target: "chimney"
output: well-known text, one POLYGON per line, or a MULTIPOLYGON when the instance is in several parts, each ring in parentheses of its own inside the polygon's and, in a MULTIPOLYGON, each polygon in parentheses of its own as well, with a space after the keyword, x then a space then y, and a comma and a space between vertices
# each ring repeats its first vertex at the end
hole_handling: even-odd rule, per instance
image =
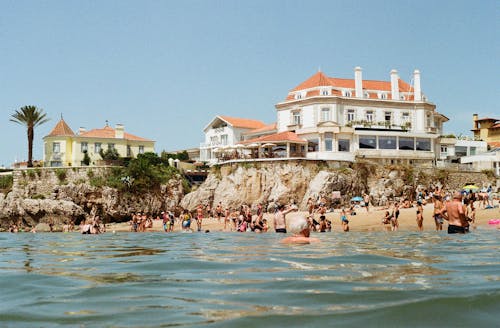
POLYGON ((362 71, 361 67, 357 66, 356 68, 355 66, 355 88, 356 98, 363 98, 362 76, 362 71))
POLYGON ((85 127, 79 127, 79 129, 78 134, 81 135, 87 131, 85 127))
POLYGON ((123 139, 124 137, 124 125, 122 124, 116 124, 115 131, 115 138, 119 139, 123 139))
POLYGON ((420 71, 417 69, 415 69, 413 75, 414 73, 414 101, 422 101, 422 97, 420 81, 420 71))
POLYGON ((478 124, 477 120, 478 122, 478 114, 473 114, 473 129, 476 130, 479 128, 478 124))
POLYGON ((397 70, 393 69, 390 73, 391 79, 391 89, 392 99, 395 100, 399 100, 399 91, 398 80, 399 78, 397 70))

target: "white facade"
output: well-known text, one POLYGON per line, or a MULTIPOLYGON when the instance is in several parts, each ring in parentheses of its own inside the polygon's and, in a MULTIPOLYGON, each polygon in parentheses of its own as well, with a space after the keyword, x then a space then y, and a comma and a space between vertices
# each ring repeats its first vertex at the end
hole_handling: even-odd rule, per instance
POLYGON ((492 169, 495 173, 497 177, 500 177, 500 149, 496 149, 496 150, 481 154, 463 157, 460 159, 462 164, 466 164, 470 166, 476 170, 487 170, 492 169))
POLYGON ((361 68, 356 66, 354 80, 329 78, 319 72, 290 92, 286 101, 276 105, 277 113, 277 132, 293 131, 301 138, 308 140, 308 158, 331 160, 353 160, 357 157, 401 162, 432 163, 439 151, 439 136, 442 132, 443 125, 448 119, 436 111, 436 105, 426 101, 420 90, 420 71, 414 71, 415 80, 419 84, 412 87, 399 80, 396 70, 391 71, 390 81, 362 81, 361 68), (350 152, 350 156, 345 155, 350 152))

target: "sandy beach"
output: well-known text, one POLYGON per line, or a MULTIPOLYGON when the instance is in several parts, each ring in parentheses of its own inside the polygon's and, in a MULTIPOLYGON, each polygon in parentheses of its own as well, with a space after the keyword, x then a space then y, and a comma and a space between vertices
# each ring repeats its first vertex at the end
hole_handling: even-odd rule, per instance
MULTIPOLYGON (((365 208, 358 208, 355 215, 349 217, 349 226, 351 232, 362 231, 384 231, 391 225, 382 225, 381 221, 385 213, 386 209, 382 208, 375 208, 371 207, 368 213, 365 208)), ((399 230, 404 231, 418 231, 416 221, 416 207, 400 209, 399 224, 399 230)), ((497 226, 487 224, 490 219, 500 219, 500 210, 498 207, 490 209, 476 209, 476 221, 472 228, 473 229, 479 226, 487 226, 493 228, 497 226)), ((224 231, 224 223, 222 218, 220 224, 216 218, 203 218, 202 231, 209 230, 210 232, 223 231, 232 232, 229 228, 224 231)), ((423 223, 424 231, 435 231, 435 225, 433 217, 432 219, 433 207, 432 203, 424 206, 424 219, 423 223)), ((342 228, 340 222, 340 211, 335 209, 335 212, 329 212, 325 215, 332 223, 332 232, 342 232, 342 228)), ((130 225, 127 223, 114 223, 107 225, 107 232, 114 231, 119 232, 130 231, 130 225)), ((146 231, 163 231, 163 226, 161 220, 154 220, 153 228, 146 231)), ((273 232, 273 214, 267 213, 263 217, 267 219, 269 226, 269 232, 273 232)), ((288 220, 299 215, 307 215, 307 212, 301 211, 288 213, 286 217, 288 220)), ((176 222, 174 232, 181 231, 179 222, 176 222)), ((196 221, 192 220, 191 229, 196 231, 196 221)), ((447 221, 443 225, 443 230, 447 230, 447 221)), ((319 216, 317 213, 315 217, 317 220, 319 216)))

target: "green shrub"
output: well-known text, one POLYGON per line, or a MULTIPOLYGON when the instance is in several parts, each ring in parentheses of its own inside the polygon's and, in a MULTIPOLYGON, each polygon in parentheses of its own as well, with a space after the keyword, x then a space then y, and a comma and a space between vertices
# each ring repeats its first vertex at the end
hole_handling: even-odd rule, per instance
POLYGON ((42 170, 39 168, 35 168, 34 171, 38 177, 41 177, 42 175, 42 170))
POLYGON ((6 175, 4 176, 0 176, 0 191, 8 192, 12 190, 13 182, 13 175, 6 175))
POLYGON ((45 196, 41 194, 36 194, 32 196, 31 199, 45 199, 45 196))
POLYGON ((33 170, 29 170, 27 171, 28 177, 32 180, 34 180, 36 178, 36 174, 33 170))
POLYGON ((65 169, 57 169, 56 168, 55 173, 60 183, 65 182, 67 175, 67 174, 65 169))
POLYGON ((93 178, 95 174, 94 173, 92 170, 88 170, 87 172, 87 176, 89 179, 93 178))

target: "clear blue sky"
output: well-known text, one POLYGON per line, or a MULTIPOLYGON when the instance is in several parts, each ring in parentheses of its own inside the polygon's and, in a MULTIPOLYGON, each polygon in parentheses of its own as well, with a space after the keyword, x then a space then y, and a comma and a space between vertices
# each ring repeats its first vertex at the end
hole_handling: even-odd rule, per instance
POLYGON ((320 69, 329 76, 353 78, 355 65, 363 67, 363 79, 388 80, 390 69, 398 69, 401 78, 408 82, 414 69, 421 69, 422 91, 450 121, 445 126, 446 132, 470 134, 472 113, 477 112, 481 116, 500 116, 499 103, 499 1, 271 1, 77 1, 36 1, 0 0, 0 165, 8 166, 16 159, 27 159, 26 132, 22 127, 9 121, 10 115, 23 105, 35 105, 44 109, 52 120, 35 130, 34 158, 42 159, 43 137, 53 128, 61 114, 73 130, 103 127, 106 119, 113 125, 123 123, 127 132, 155 140, 157 152, 196 147, 203 141, 202 128, 217 114, 259 119, 267 123, 275 121, 275 104, 284 99, 288 91, 320 69))

